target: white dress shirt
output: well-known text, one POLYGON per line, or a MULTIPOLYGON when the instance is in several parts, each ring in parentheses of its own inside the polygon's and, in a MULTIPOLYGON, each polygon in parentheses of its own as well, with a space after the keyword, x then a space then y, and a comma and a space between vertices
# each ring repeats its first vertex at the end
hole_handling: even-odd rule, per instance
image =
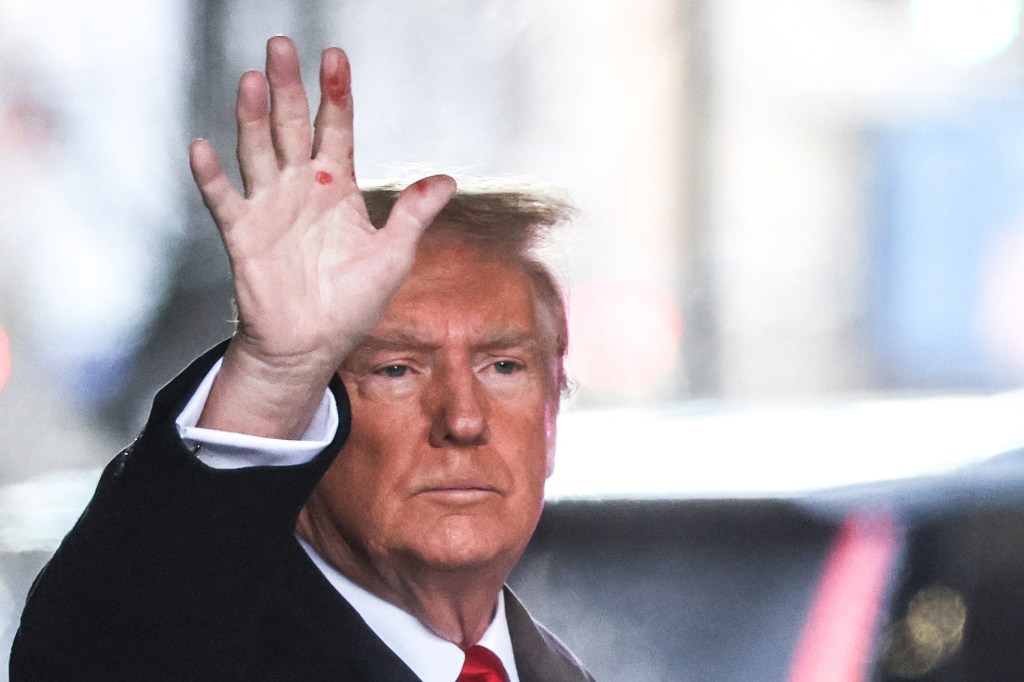
MULTIPOLYGON (((425 682, 454 682, 461 671, 465 658, 464 652, 456 645, 436 635, 412 615, 357 585, 331 566, 307 543, 299 537, 299 542, 313 561, 335 588, 355 609, 380 639, 394 652, 425 682)), ((498 604, 494 619, 478 643, 496 653, 502 661, 511 682, 519 682, 506 618, 503 593, 499 591, 498 604)))
MULTIPOLYGON (((339 423, 337 408, 332 395, 327 390, 302 440, 273 439, 196 427, 221 363, 218 359, 176 421, 179 434, 187 447, 198 447, 197 458, 212 468, 231 469, 262 465, 280 466, 300 464, 310 461, 331 442, 339 423)), ((305 541, 298 537, 300 544, 331 584, 353 607, 378 637, 424 682, 456 682, 466 656, 458 646, 438 636, 410 614, 355 584, 329 564, 305 541)), ((510 682, 519 682, 505 610, 503 593, 499 591, 495 616, 479 643, 495 653, 505 667, 510 682)))

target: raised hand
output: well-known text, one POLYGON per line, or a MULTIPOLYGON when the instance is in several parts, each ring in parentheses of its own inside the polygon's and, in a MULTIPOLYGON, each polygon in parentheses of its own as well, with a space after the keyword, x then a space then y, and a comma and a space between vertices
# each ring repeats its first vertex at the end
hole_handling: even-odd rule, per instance
POLYGON ((346 55, 337 47, 323 51, 320 73, 321 100, 312 131, 295 45, 280 35, 267 41, 266 75, 252 70, 240 78, 236 114, 238 125, 238 160, 245 191, 242 196, 226 177, 210 144, 199 139, 190 147, 190 162, 195 181, 222 237, 230 260, 240 320, 200 421, 199 426, 279 438, 298 438, 308 423, 333 372, 371 329, 411 268, 419 237, 454 192, 456 183, 446 175, 419 179, 402 193, 384 227, 378 231, 370 224, 354 175, 350 71, 346 55))

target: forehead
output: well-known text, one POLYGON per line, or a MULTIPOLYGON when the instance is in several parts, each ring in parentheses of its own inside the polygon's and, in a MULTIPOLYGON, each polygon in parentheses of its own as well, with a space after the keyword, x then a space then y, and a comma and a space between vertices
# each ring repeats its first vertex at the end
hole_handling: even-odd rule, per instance
POLYGON ((448 331, 460 326, 466 331, 486 327, 513 327, 535 336, 538 325, 533 290, 529 277, 501 254, 452 239, 427 235, 420 244, 413 269, 390 303, 378 325, 377 330, 395 327, 413 326, 448 331))

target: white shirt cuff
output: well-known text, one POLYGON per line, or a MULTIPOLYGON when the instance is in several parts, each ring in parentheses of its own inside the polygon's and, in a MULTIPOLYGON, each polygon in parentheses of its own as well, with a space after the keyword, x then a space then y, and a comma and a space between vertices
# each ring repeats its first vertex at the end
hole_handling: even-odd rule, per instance
POLYGON ((275 439, 198 427, 197 423, 206 403, 212 384, 220 369, 222 360, 218 360, 208 373, 190 400, 176 420, 178 432, 184 443, 190 449, 198 448, 197 458, 206 465, 218 469, 234 469, 255 466, 279 466, 303 464, 311 460, 332 441, 339 425, 339 421, 336 403, 330 391, 325 389, 325 393, 308 427, 300 440, 275 439))

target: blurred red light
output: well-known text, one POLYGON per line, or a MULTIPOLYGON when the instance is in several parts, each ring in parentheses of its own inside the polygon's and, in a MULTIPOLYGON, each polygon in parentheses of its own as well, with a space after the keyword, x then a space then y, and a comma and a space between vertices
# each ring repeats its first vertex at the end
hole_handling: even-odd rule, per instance
POLYGON ((11 369, 11 360, 9 339, 5 329, 0 325, 0 391, 2 391, 10 375, 11 369))

